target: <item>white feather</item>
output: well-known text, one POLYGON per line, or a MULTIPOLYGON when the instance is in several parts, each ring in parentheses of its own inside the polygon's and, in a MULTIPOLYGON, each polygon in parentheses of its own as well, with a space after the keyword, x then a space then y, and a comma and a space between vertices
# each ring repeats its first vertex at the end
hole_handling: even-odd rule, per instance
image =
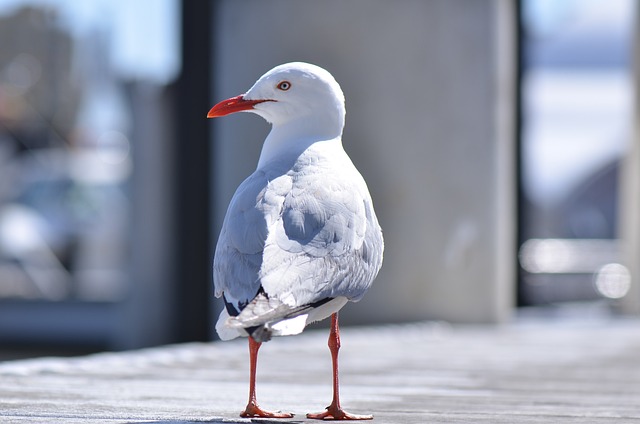
MULTIPOLYGON (((238 311, 251 302, 261 289, 267 297, 278 301, 276 319, 272 313, 264 324, 269 326, 273 335, 298 334, 308 323, 327 317, 341 308, 348 300, 359 301, 372 283, 382 265, 383 239, 366 183, 342 147, 341 136, 345 118, 344 97, 338 85, 328 72, 313 65, 295 63, 279 66, 266 74, 243 96, 247 99, 266 99, 252 110, 274 124, 265 142, 256 171, 239 186, 229 206, 215 252, 214 277, 216 297, 223 295, 238 311), (287 309, 292 311, 328 298, 334 299, 315 308, 287 317, 287 309), (278 91, 277 84, 286 79, 292 88, 283 92, 278 91)), ((224 310, 216 326, 221 338, 246 335, 246 331, 228 328, 228 312, 224 310)), ((232 324, 237 327, 241 319, 232 324)))

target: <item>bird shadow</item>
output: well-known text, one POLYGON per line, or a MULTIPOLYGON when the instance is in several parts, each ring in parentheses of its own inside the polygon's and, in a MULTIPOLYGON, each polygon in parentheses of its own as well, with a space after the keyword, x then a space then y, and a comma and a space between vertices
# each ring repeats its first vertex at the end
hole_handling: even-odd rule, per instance
POLYGON ((281 424, 285 423, 290 424, 303 424, 303 421, 297 420, 276 420, 265 418, 237 419, 217 418, 210 420, 161 420, 139 421, 128 422, 127 424, 194 424, 198 423, 219 424, 249 423, 272 424, 281 424))

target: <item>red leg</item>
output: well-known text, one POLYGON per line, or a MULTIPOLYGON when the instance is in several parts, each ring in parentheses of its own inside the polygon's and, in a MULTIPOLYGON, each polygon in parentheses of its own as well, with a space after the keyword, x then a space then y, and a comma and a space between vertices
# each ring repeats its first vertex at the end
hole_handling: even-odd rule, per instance
POLYGON ((250 377, 249 400, 245 410, 239 415, 244 418, 256 417, 267 418, 292 418, 294 415, 290 413, 272 412, 261 409, 258 405, 256 401, 255 384, 256 380, 257 356, 261 343, 257 342, 251 337, 249 337, 250 367, 250 377))
POLYGON ((326 411, 319 413, 311 413, 307 414, 307 418, 311 419, 332 420, 369 420, 373 419, 373 415, 359 415, 351 414, 343 410, 340 405, 339 396, 338 363, 338 352, 340 348, 340 341, 338 321, 338 313, 332 314, 332 320, 330 333, 328 343, 332 358, 333 370, 333 399, 331 405, 326 408, 326 411))

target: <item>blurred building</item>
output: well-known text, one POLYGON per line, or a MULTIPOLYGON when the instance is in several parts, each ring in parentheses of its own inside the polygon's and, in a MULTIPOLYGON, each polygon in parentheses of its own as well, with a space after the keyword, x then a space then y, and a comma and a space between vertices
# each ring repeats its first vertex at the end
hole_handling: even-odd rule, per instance
POLYGON ((3 152, 7 165, 3 167, 5 188, 0 216, 4 265, 0 270, 0 297, 52 301, 71 299, 115 301, 121 298, 125 277, 129 204, 123 189, 131 173, 128 120, 131 114, 126 108, 122 84, 116 80, 105 54, 88 54, 106 50, 99 31, 82 40, 76 40, 61 28, 55 11, 28 7, 17 10, 15 14, 5 17, 0 25, 6 39, 14 41, 1 50, 0 67, 5 70, 2 94, 3 152))
POLYGON ((2 78, 1 117, 4 132, 10 132, 14 137, 7 137, 2 148, 20 151, 38 148, 64 146, 66 142, 64 136, 71 134, 79 107, 81 87, 77 85, 72 76, 74 41, 69 34, 56 25, 56 13, 52 10, 30 7, 25 7, 16 10, 13 14, 0 17, 0 35, 4 41, 0 54, 0 65, 3 69, 2 78), (63 92, 65 100, 58 100, 63 92))
POLYGON ((268 125, 255 116, 241 114, 212 122, 204 117, 215 101, 242 93, 269 68, 288 61, 310 61, 326 68, 336 77, 346 95, 345 147, 368 182, 385 235, 386 255, 382 273, 364 300, 343 310, 346 323, 377 323, 432 319, 471 323, 507 322, 521 305, 586 300, 637 310, 640 298, 631 276, 637 274, 637 170, 640 166, 633 151, 631 54, 635 13, 630 1, 457 0, 345 1, 302 2, 291 0, 203 1, 156 0, 152 9, 143 1, 0 0, 0 217, 0 345, 35 344, 117 349, 214 338, 213 322, 221 305, 212 297, 211 258, 224 211, 237 185, 254 169, 268 125))
MULTIPOLYGON (((87 345, 97 347, 123 347, 158 343, 172 339, 173 326, 163 331, 143 331, 146 321, 131 311, 159 309, 160 317, 171 317, 171 308, 164 303, 172 270, 169 263, 157 259, 161 252, 146 235, 146 225, 168 226, 171 206, 167 205, 148 218, 137 213, 149 201, 157 208, 166 202, 151 185, 164 182, 161 168, 173 137, 169 109, 171 104, 166 86, 150 78, 132 77, 116 67, 113 53, 114 15, 105 14, 105 19, 92 22, 73 16, 68 4, 51 2, 47 6, 14 1, 0 16, 0 36, 4 40, 0 54, 0 338, 3 342, 87 345), (145 286, 146 279, 153 279, 152 294, 139 299, 135 287, 145 286), (149 271, 142 268, 151 255, 158 263, 149 271), (134 165, 136 155, 155 161, 152 167, 141 160, 134 165)), ((146 311, 150 319, 163 320, 146 311)))

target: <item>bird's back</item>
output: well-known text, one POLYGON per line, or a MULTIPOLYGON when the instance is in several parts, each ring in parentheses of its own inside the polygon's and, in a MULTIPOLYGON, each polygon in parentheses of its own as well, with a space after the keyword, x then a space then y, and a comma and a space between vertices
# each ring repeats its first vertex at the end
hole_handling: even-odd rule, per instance
POLYGON ((230 204, 217 245, 214 263, 214 278, 217 296, 224 294, 225 300, 239 311, 261 293, 292 308, 314 303, 329 298, 343 297, 355 301, 359 300, 370 286, 382 264, 383 239, 366 184, 338 142, 316 143, 296 158, 280 158, 256 171, 240 185, 230 204))

